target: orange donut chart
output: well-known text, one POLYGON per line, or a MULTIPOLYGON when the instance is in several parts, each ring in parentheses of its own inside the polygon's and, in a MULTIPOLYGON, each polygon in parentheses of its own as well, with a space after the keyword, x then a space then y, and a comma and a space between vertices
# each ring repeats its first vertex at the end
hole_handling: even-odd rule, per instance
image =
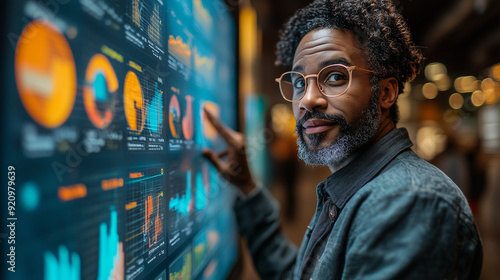
POLYGON ((169 125, 171 133, 174 138, 178 138, 180 137, 179 133, 180 127, 180 116, 181 112, 180 111, 180 107, 178 99, 174 94, 170 100, 169 107, 169 125))
POLYGON ((69 44, 59 29, 54 25, 46 21, 36 20, 27 25, 22 32, 16 48, 15 61, 15 78, 20 98, 23 105, 30 117, 39 124, 48 128, 54 128, 63 124, 72 112, 76 96, 76 69, 73 54, 69 44))
POLYGON ((146 115, 147 110, 143 99, 143 95, 140 83, 137 76, 134 72, 130 71, 126 75, 124 85, 124 108, 126 119, 130 129, 136 134, 140 134, 144 127, 146 115))
POLYGON ((83 90, 83 96, 84 106, 89 119, 95 127, 102 129, 108 126, 111 122, 113 118, 114 95, 118 89, 119 86, 117 77, 111 64, 105 56, 101 54, 96 54, 91 59, 87 67, 85 76, 86 84, 83 90))

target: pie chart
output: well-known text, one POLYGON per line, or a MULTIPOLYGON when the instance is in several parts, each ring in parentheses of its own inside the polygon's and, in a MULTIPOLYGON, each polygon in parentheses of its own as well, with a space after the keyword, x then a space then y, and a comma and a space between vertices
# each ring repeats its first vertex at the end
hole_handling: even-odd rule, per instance
POLYGON ((72 51, 65 37, 57 27, 47 21, 35 20, 27 25, 21 35, 16 48, 15 61, 15 78, 20 98, 23 105, 30 117, 39 124, 48 128, 54 128, 63 124, 72 112, 76 96, 76 70, 72 51))
POLYGON ((115 95, 119 85, 117 77, 111 64, 105 56, 101 54, 96 54, 90 59, 85 75, 86 84, 83 91, 83 98, 85 109, 90 120, 95 127, 102 129, 108 126, 111 122, 113 118, 115 102, 115 95))

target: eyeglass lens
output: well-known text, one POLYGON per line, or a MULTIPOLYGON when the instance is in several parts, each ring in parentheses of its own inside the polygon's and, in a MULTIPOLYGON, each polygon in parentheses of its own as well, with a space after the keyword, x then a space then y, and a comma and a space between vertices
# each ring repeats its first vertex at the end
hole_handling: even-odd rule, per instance
MULTIPOLYGON (((319 88, 323 93, 324 95, 332 97, 343 94, 348 89, 350 76, 349 72, 345 67, 334 65, 325 68, 318 73, 317 82, 319 88)), ((287 72, 282 77, 280 83, 280 87, 283 94, 286 99, 295 101, 301 99, 306 90, 307 82, 304 75, 298 72, 287 72)))

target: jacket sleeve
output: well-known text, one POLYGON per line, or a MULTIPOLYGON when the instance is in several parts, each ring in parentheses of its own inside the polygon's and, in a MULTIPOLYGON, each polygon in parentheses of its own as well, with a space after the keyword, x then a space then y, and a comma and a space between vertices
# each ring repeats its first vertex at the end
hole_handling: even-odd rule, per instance
POLYGON ((360 207, 356 221, 352 225, 344 269, 343 279, 479 279, 482 261, 482 250, 480 238, 467 205, 462 203, 451 203, 432 193, 404 191, 391 194, 370 202, 360 207))
POLYGON ((247 240, 248 245, 255 267, 257 271, 263 279, 283 279, 292 269, 297 253, 296 247, 285 237, 280 228, 278 204, 266 189, 264 187, 254 195, 236 204, 235 211, 238 224, 241 235, 247 240))

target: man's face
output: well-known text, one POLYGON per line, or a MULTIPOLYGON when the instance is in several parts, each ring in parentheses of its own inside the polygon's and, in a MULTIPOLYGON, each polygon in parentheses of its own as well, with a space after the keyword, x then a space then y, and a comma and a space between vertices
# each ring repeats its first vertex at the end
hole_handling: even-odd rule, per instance
MULTIPOLYGON (((336 165, 372 140, 376 134, 380 124, 378 100, 377 95, 372 94, 371 76, 365 71, 354 70, 350 87, 346 93, 337 97, 327 97, 322 94, 316 84, 315 78, 308 79, 308 85, 304 97, 299 101, 293 103, 293 110, 297 125, 296 129, 298 134, 299 156, 307 163, 313 165, 336 165)), ((305 75, 316 74, 325 66, 333 64, 343 64, 347 66, 357 66, 365 69, 369 69, 368 63, 363 52, 355 42, 355 38, 352 32, 333 29, 317 29, 306 34, 299 44, 296 50, 293 63, 293 71, 298 71, 305 75)))

